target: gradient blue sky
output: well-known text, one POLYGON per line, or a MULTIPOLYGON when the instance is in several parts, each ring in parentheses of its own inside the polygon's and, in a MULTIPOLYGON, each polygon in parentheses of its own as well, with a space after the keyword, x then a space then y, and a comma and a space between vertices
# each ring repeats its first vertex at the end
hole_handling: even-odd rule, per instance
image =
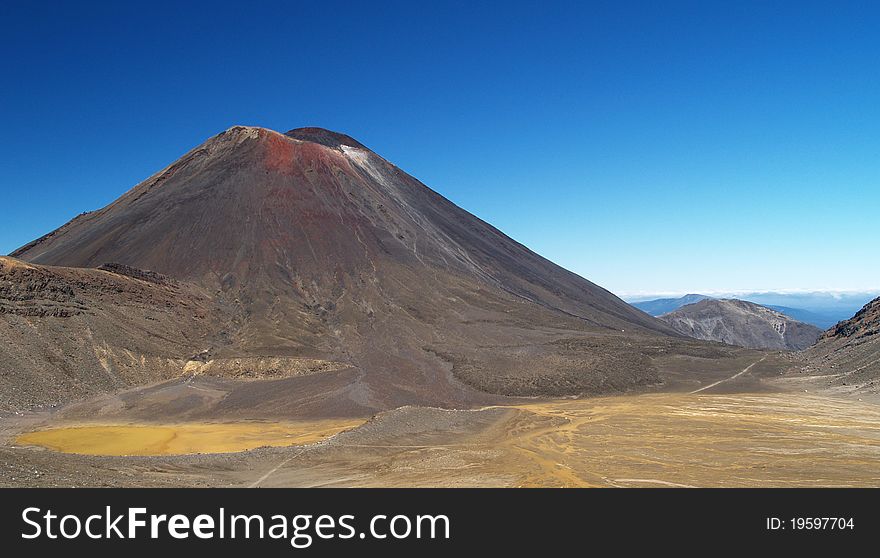
POLYGON ((548 258, 620 294, 787 289, 880 289, 880 223, 880 9, 877 2, 521 2, 488 3, 260 2, 116 2, 112 3, 12 1, 0 2, 0 201, 0 253, 7 253, 83 211, 97 209, 210 136, 238 123, 282 130, 313 124, 349 133, 431 187, 548 258))

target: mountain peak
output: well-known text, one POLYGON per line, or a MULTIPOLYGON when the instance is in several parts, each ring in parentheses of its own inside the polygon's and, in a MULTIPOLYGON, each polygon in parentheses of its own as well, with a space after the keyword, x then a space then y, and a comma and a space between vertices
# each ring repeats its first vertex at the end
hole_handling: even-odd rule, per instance
POLYGON ((366 149, 364 145, 351 137, 345 134, 318 127, 302 127, 288 131, 284 135, 288 137, 302 141, 316 143, 333 148, 344 146, 366 149))
POLYGON ((233 125, 212 139, 233 139, 240 141, 251 139, 267 138, 284 139, 316 144, 335 149, 345 146, 363 149, 367 149, 364 145, 348 135, 319 127, 306 127, 296 128, 284 133, 279 132, 265 127, 244 125, 233 125))

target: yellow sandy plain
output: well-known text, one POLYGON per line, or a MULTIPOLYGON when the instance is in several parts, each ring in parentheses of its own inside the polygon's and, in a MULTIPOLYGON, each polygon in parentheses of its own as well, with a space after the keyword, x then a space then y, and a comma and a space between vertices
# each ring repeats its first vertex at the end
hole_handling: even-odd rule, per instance
POLYGON ((517 434, 502 441, 520 472, 520 486, 802 486, 880 486, 880 406, 845 400, 796 394, 752 394, 706 395, 665 394, 537 403, 520 407, 534 414, 521 418, 517 434))
POLYGON ((113 456, 154 455, 169 455, 237 452, 264 446, 287 446, 308 444, 322 440, 339 432, 360 425, 364 420, 340 419, 302 422, 280 423, 259 422, 114 425, 80 425, 42 430, 23 434, 17 438, 16 443, 22 445, 35 445, 67 453, 113 456))
MULTIPOLYGON (((880 486, 880 407, 874 404, 801 393, 729 394, 699 394, 624 396, 574 400, 546 400, 515 406, 494 422, 471 432, 445 431, 406 434, 407 424, 374 425, 379 437, 363 442, 356 438, 341 440, 320 456, 299 455, 230 473, 229 483, 250 486, 474 486, 566 487, 687 486, 880 486)), ((265 422, 110 425, 81 425, 37 431, 20 436, 17 442, 66 452, 101 455, 160 455, 233 452, 263 446, 290 446, 314 442, 358 425, 362 420, 342 419, 285 423, 265 422)), ((417 412, 410 420, 419 421, 417 412)))

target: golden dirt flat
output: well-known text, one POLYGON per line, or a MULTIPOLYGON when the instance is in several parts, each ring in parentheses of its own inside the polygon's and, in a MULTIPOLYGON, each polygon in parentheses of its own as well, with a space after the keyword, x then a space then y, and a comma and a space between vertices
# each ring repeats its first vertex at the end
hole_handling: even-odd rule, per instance
POLYGON ((446 411, 450 418, 427 409, 392 411, 379 421, 336 438, 325 447, 270 466, 255 464, 253 472, 235 477, 247 486, 258 476, 260 486, 617 487, 713 487, 880 486, 880 407, 870 403, 797 393, 728 394, 680 393, 548 401, 473 411, 446 411))
POLYGON ((529 427, 503 441, 512 461, 522 463, 520 486, 880 486, 880 407, 851 400, 799 394, 732 394, 728 395, 666 394, 529 404, 520 408, 534 415, 519 419, 529 427), (541 419, 550 419, 544 427, 537 426, 541 419))
POLYGON ((782 487, 880 486, 880 405, 810 393, 702 393, 668 393, 583 399, 535 400, 526 403, 467 410, 407 406, 382 413, 358 427, 362 420, 344 419, 295 421, 189 422, 178 424, 58 424, 58 428, 19 435, 15 446, 0 447, 0 457, 15 468, 14 476, 42 486, 79 484, 125 486, 358 487, 782 487), (160 455, 151 458, 95 457, 42 451, 22 444, 36 444, 62 451, 108 455, 160 455), (322 444, 309 444, 345 429, 322 444), (269 445, 278 447, 245 452, 240 450, 269 445))
POLYGON ((233 423, 206 423, 97 425, 79 425, 40 430, 21 435, 16 439, 16 444, 40 446, 60 452, 88 455, 121 456, 173 455, 238 452, 259 447, 270 446, 274 447, 300 445, 316 442, 327 438, 341 431, 362 424, 362 420, 343 419, 288 423, 249 422, 233 423))

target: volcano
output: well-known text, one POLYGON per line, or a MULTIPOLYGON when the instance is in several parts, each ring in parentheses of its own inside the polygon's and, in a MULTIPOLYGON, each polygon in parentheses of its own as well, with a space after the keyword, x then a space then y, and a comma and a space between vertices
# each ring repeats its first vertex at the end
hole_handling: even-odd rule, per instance
MULTIPOLYGON (((146 355, 181 363, 187 371, 207 366, 231 374, 262 374, 277 368, 295 379, 284 388, 286 397, 324 408, 384 409, 405 404, 453 405, 487 400, 487 395, 565 395, 627 391, 664 382, 654 357, 705 350, 701 343, 684 339, 662 322, 630 306, 606 290, 550 262, 454 204, 347 135, 318 128, 299 128, 283 134, 263 128, 236 126, 213 137, 100 210, 83 214, 9 255, 39 272, 69 277, 72 269, 103 269, 103 273, 123 273, 126 283, 160 275, 188 298, 153 298, 165 316, 178 311, 186 321, 194 304, 208 317, 168 343, 146 355), (302 362, 330 364, 304 367, 309 373, 289 373, 288 368, 303 371, 302 362)), ((134 367, 144 345, 117 338, 87 340, 85 344, 100 345, 112 371, 114 358, 134 367)), ((16 320, 77 320, 78 316, 17 316, 16 320)), ((138 335, 163 335, 140 323, 138 335)), ((129 304, 105 297, 94 304, 129 304)), ((71 289, 90 290, 85 279, 71 289)), ((149 301, 136 306, 150 312, 149 301)))

